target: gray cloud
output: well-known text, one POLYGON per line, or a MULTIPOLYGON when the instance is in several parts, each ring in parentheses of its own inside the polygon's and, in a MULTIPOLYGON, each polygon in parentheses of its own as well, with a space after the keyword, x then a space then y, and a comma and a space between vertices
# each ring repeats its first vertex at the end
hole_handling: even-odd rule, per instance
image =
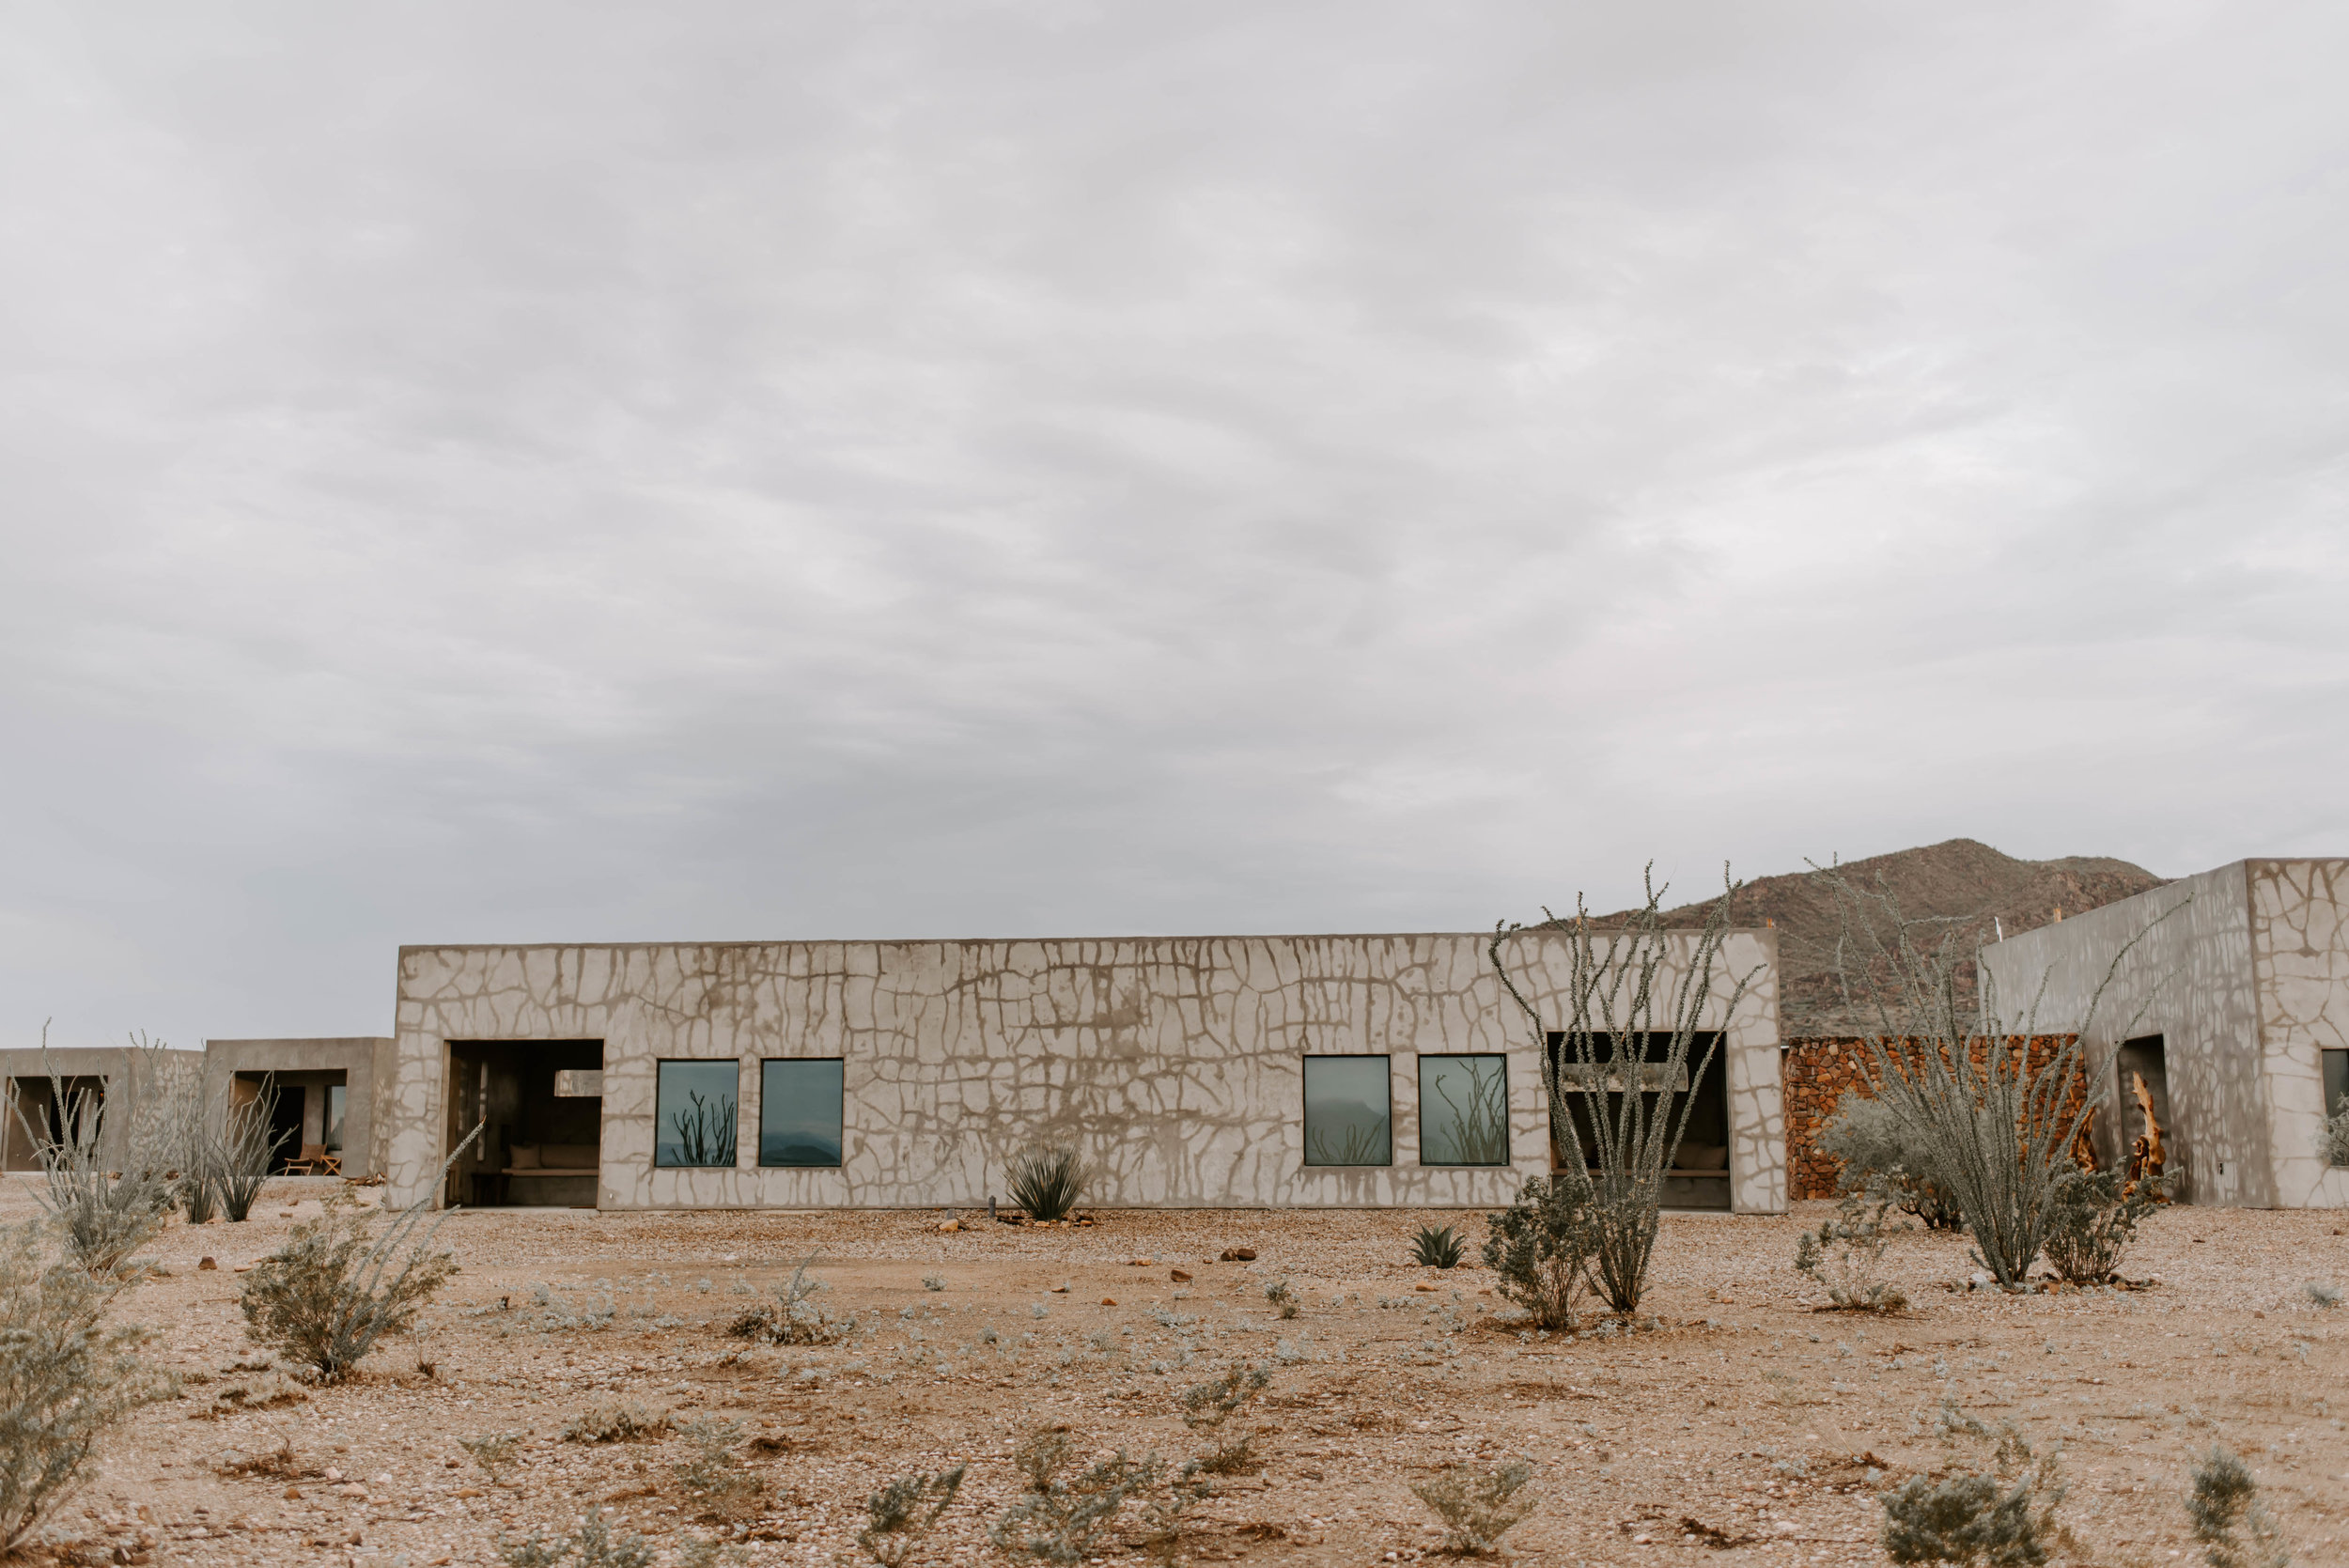
POLYGON ((1573 893, 1622 899, 1650 855, 1682 883, 1970 833, 2019 854, 2118 853, 2175 874, 2244 853, 2341 850, 2344 698, 2343 140, 2338 8, 1719 7, 704 8, 20 8, 0 26, 0 474, 6 476, 0 990, 11 1039, 55 1013, 62 1038, 382 1030, 397 941, 1468 927, 1573 893))

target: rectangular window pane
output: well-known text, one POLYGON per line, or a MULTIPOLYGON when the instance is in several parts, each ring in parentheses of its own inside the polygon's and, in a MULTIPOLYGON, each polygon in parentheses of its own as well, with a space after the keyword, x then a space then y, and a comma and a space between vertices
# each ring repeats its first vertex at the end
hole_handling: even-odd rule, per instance
POLYGON ((836 1167, 842 1164, 844 1082, 842 1058, 773 1060, 763 1062, 759 1125, 759 1164, 771 1167, 836 1167))
POLYGON ((326 1091, 325 1123, 322 1134, 323 1146, 330 1152, 342 1152, 347 1089, 344 1085, 329 1085, 326 1091))
POLYGON ((1316 1166, 1380 1166, 1392 1164, 1390 1058, 1379 1056, 1309 1056, 1303 1059, 1305 1126, 1305 1164, 1316 1166))
POLYGON ((1424 1165, 1505 1165, 1509 1163, 1507 1059, 1503 1054, 1422 1055, 1419 1060, 1421 1163, 1424 1165))
POLYGON ((732 1167, 737 1163, 738 1063, 731 1061, 661 1061, 658 1065, 655 1148, 655 1164, 661 1167, 732 1167))

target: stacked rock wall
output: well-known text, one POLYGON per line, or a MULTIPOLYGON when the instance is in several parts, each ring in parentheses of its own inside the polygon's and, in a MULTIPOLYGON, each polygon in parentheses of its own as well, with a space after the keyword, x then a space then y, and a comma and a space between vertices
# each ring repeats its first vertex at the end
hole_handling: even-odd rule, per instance
MULTIPOLYGON (((1818 1148, 1819 1134, 1838 1111, 1845 1095, 1854 1092, 1872 1098, 1875 1092, 1874 1052, 1862 1038, 1798 1038, 1786 1043, 1781 1069, 1787 1144, 1789 1194, 1793 1199, 1834 1198, 1841 1164, 1818 1148)), ((2025 1070, 2036 1078, 2074 1035, 2032 1035, 2025 1054, 2025 1070)), ((2084 1063, 2073 1063, 2074 1083, 2062 1108, 2067 1114, 2076 1109, 2086 1087, 2084 1063)), ((1978 1064, 1986 1058, 1987 1040, 1972 1041, 1971 1054, 1978 1064)), ((1902 1042, 1901 1051, 1915 1050, 1914 1042, 1902 1042)))

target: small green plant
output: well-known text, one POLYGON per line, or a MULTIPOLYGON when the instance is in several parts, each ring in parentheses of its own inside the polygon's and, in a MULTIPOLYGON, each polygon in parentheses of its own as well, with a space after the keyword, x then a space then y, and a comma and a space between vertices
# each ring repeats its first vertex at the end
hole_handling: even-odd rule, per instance
POLYGON ((634 1533, 614 1536, 601 1514, 589 1514, 570 1534, 550 1537, 536 1528, 528 1538, 512 1542, 501 1534, 494 1543, 499 1559, 510 1568, 555 1568, 568 1562, 570 1568, 649 1568, 654 1560, 654 1549, 643 1535, 634 1533))
POLYGON ((1838 1110, 1819 1132, 1819 1150, 1840 1162, 1839 1188, 1845 1191, 1862 1191, 1890 1195, 1897 1205, 1933 1230, 1956 1231, 1963 1227, 1963 1214, 1948 1186, 1933 1175, 1929 1167, 1929 1142, 1905 1125, 1885 1103, 1875 1098, 1855 1094, 1846 1097, 1838 1110))
POLYGON ((1490 1470, 1456 1463, 1441 1467, 1432 1478, 1410 1484, 1412 1492, 1439 1517, 1447 1531, 1446 1549, 1459 1555, 1483 1556, 1493 1552, 1502 1535, 1530 1514, 1537 1498, 1524 1492, 1534 1472, 1531 1463, 1520 1458, 1490 1470))
POLYGON ((1015 1154, 1006 1166, 1006 1185, 1010 1195, 1034 1221, 1059 1220, 1071 1215, 1089 1182, 1089 1173, 1073 1146, 1031 1144, 1015 1154))
POLYGON ((2339 1306, 2342 1298, 2341 1292, 2330 1282, 2312 1281, 2304 1284, 2303 1289, 2308 1298, 2317 1307, 2329 1310, 2339 1306))
POLYGON ((2196 1540, 2203 1544, 2210 1568, 2284 1568, 2290 1558, 2277 1527, 2259 1498, 2257 1483, 2242 1461, 2225 1447, 2216 1445, 2204 1454, 2196 1470, 2186 1507, 2196 1540))
POLYGON ((51 1511, 79 1487, 101 1435, 141 1406, 174 1393, 173 1384, 136 1354, 148 1336, 146 1329, 104 1321, 122 1281, 114 1276, 91 1273, 76 1256, 54 1257, 46 1244, 49 1226, 32 1221, 0 1229, 0 1556, 23 1545, 51 1511))
POLYGON ((1014 1452, 1014 1464, 1028 1483, 1028 1492, 1000 1516, 989 1535, 999 1548, 1066 1565, 1088 1558, 1128 1502, 1147 1492, 1158 1481, 1161 1463, 1154 1453, 1133 1460, 1123 1450, 1072 1475, 1068 1473, 1078 1454, 1066 1427, 1053 1427, 1034 1434, 1014 1452))
POLYGON ((677 1435, 689 1450, 684 1460, 674 1467, 675 1477, 686 1493, 703 1505, 706 1516, 729 1516, 741 1511, 762 1489, 761 1480, 745 1467, 734 1448, 743 1436, 739 1421, 703 1417, 679 1427, 677 1435))
POLYGON ((2074 1167, 2057 1172, 2052 1184, 2051 1203, 2043 1247, 2047 1261, 2064 1281, 2079 1285, 2104 1284, 2116 1278, 2120 1257, 2135 1236, 2137 1226, 2159 1203, 2161 1179, 2156 1175, 2129 1186, 2119 1170, 2094 1172, 2074 1167))
POLYGON ((926 1292, 937 1293, 945 1292, 948 1283, 942 1275, 933 1273, 924 1276, 922 1282, 926 1292))
POLYGON ((1236 1361, 1217 1377, 1187 1388, 1176 1400, 1186 1427, 1218 1436, 1219 1443, 1198 1461, 1200 1468, 1208 1474, 1233 1474, 1253 1467, 1252 1446, 1259 1433, 1252 1429, 1228 1439, 1221 1436, 1225 1423, 1255 1399, 1270 1384, 1270 1371, 1262 1366, 1250 1367, 1236 1361))
POLYGON ((1300 1306, 1287 1280, 1283 1278, 1267 1283, 1264 1287, 1265 1297, 1276 1310, 1278 1317, 1283 1320, 1294 1320, 1299 1315, 1300 1306))
POLYGON ((493 1484, 503 1485, 508 1473, 518 1458, 524 1433, 509 1430, 459 1439, 459 1446, 471 1455, 493 1484))
POLYGON ((1487 1217, 1488 1235, 1482 1251, 1485 1264, 1495 1272, 1498 1293, 1529 1313, 1533 1327, 1547 1330, 1571 1330, 1578 1326, 1577 1297, 1588 1287, 1588 1271, 1596 1245, 1596 1231, 1591 1217, 1592 1188, 1583 1173, 1569 1169, 1548 1177, 1530 1177, 1510 1207, 1487 1217))
POLYGON ((591 1405, 567 1423, 561 1435, 563 1441, 593 1445, 653 1440, 667 1436, 673 1424, 668 1410, 654 1410, 636 1401, 604 1403, 591 1405))
MULTIPOLYGON (((2053 1514, 2065 1494, 2052 1452, 2036 1458, 2018 1432, 2008 1424, 1999 1437, 1994 1474, 1963 1473, 1937 1482, 1922 1475, 1878 1496, 1886 1515, 1883 1539, 1888 1557, 1895 1563, 1987 1564, 1991 1568, 2034 1568, 2047 1560, 2047 1546, 2057 1536, 2053 1514)), ((1944 1436, 1955 1429, 1980 1436, 1985 1430, 1944 1398, 1944 1436), (1953 1415, 1963 1425, 1952 1429, 1948 1423, 1953 1415)))
POLYGON ((386 1336, 404 1333, 456 1267, 452 1254, 430 1250, 438 1226, 424 1227, 425 1198, 393 1220, 379 1237, 371 1234, 370 1213, 354 1211, 336 1193, 319 1218, 298 1226, 282 1248, 261 1260, 247 1277, 239 1298, 250 1340, 272 1346, 323 1383, 340 1381, 386 1336))
POLYGON ((815 1259, 813 1253, 797 1266, 787 1281, 775 1287, 774 1300, 740 1314, 728 1327, 730 1335, 773 1344, 806 1345, 828 1343, 854 1330, 854 1319, 842 1320, 831 1318, 814 1299, 826 1286, 807 1274, 815 1259))
POLYGON ((1449 1224, 1439 1227, 1422 1226, 1415 1234, 1412 1248, 1413 1262, 1419 1265, 1447 1270, 1456 1266, 1461 1261, 1465 1247, 1464 1238, 1449 1224))
POLYGON ((954 1501, 967 1472, 967 1464, 947 1471, 899 1475, 867 1498, 868 1525, 858 1534, 857 1543, 880 1568, 898 1568, 919 1549, 924 1538, 954 1501))
POLYGON ((1890 1198, 1846 1191, 1833 1218, 1823 1220, 1815 1232, 1804 1232, 1798 1238, 1795 1266, 1827 1289, 1834 1310, 1871 1312, 1897 1312, 1907 1308, 1906 1296, 1881 1277, 1882 1257, 1891 1236, 1910 1228, 1904 1222, 1888 1226, 1884 1220, 1892 1204, 1890 1198))

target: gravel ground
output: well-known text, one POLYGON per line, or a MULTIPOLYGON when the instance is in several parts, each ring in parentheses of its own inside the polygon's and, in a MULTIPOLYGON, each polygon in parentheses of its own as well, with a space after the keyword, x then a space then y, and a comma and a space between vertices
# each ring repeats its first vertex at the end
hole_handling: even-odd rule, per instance
MULTIPOLYGON (((1823 1313, 1791 1262, 1797 1234, 1824 1205, 1783 1218, 1668 1216, 1655 1263, 1651 1329, 1561 1341, 1509 1328, 1485 1270, 1410 1267, 1406 1242, 1419 1222, 1452 1220, 1481 1240, 1481 1214, 1109 1211, 1081 1229, 1010 1228, 965 1212, 966 1230, 941 1234, 942 1213, 602 1215, 579 1211, 459 1213, 439 1233, 462 1265, 418 1334, 391 1343, 342 1387, 309 1389, 267 1367, 244 1339, 237 1273, 317 1212, 316 1187, 272 1195, 245 1225, 173 1226, 156 1250, 166 1275, 138 1286, 124 1306, 184 1380, 182 1398, 144 1410, 104 1452, 102 1475, 57 1521, 84 1561, 492 1565, 499 1537, 567 1529, 595 1508, 676 1562, 697 1542, 723 1538, 749 1563, 833 1562, 852 1547, 866 1496, 894 1474, 970 1462, 970 1481, 931 1538, 926 1561, 994 1559, 988 1526, 1021 1493, 1008 1452, 1035 1428, 1064 1423, 1085 1450, 1187 1457, 1206 1445, 1177 1419, 1176 1393, 1237 1359, 1274 1370, 1255 1414, 1263 1468, 1226 1480, 1187 1514, 1180 1551, 1189 1560, 1376 1564, 1431 1554, 1441 1538, 1408 1485, 1449 1463, 1534 1462, 1539 1505, 1506 1539, 1515 1557, 1538 1563, 1881 1563, 1879 1488, 1911 1475, 1990 1466, 1987 1440, 1935 1435, 1944 1400, 1990 1428, 2010 1421, 2042 1450, 2061 1444, 2068 1562, 2157 1565, 2198 1557, 2181 1503, 2195 1453, 2218 1439, 2247 1458, 2303 1563, 2349 1560, 2349 1440, 2337 1413, 2349 1314, 2313 1305, 2303 1281, 2349 1279, 2340 1215, 2177 1209, 2157 1215, 2124 1268, 2148 1289, 2014 1297, 1971 1291, 1962 1238, 1906 1237, 1888 1262, 1917 1308, 1889 1319, 1823 1313), (686 1438, 599 1446, 560 1440, 572 1417, 611 1399, 741 1423, 737 1448, 762 1491, 728 1518, 678 1483, 686 1438), (723 1329, 812 1254, 827 1312, 859 1320, 848 1341, 818 1349, 748 1347, 723 1329), (458 1441, 505 1430, 524 1434, 506 1484, 488 1478, 458 1441), (1280 1321, 1264 1286, 1285 1278, 1302 1311, 1280 1321), (232 1474, 237 1460, 276 1452, 274 1473, 232 1474)), ((1113 1537, 1096 1560, 1128 1556, 1113 1537)))

